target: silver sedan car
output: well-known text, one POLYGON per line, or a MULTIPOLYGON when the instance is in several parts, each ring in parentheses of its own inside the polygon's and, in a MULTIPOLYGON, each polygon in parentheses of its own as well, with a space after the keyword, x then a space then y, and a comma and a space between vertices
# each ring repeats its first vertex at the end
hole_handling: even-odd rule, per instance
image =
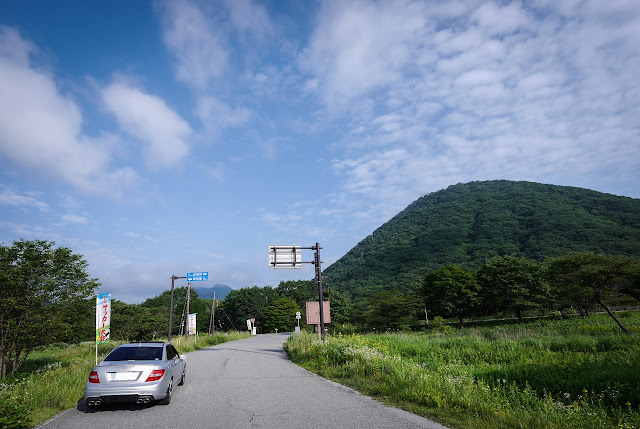
POLYGON ((173 345, 163 342, 142 342, 119 345, 105 359, 92 369, 86 384, 83 399, 90 408, 106 403, 121 402, 130 402, 146 404, 156 400, 160 404, 170 404, 174 383, 181 385, 185 382, 186 364, 186 355, 179 355, 173 345))

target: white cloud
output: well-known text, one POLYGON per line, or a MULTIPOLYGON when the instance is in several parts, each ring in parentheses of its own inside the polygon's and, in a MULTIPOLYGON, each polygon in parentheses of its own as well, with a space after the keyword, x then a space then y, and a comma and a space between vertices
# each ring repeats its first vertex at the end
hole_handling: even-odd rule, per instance
POLYGON ((216 3, 194 0, 162 0, 158 2, 162 23, 163 40, 169 51, 176 59, 176 70, 177 78, 198 90, 208 90, 220 78, 231 71, 234 60, 232 56, 237 56, 241 51, 236 45, 241 45, 252 59, 263 54, 261 49, 275 32, 274 27, 264 5, 248 0, 226 0, 216 3))
POLYGON ((300 58, 300 68, 311 75, 308 89, 318 85, 319 94, 326 103, 335 106, 345 105, 353 98, 387 85, 402 78, 402 73, 412 56, 412 52, 422 43, 425 27, 425 19, 422 9, 422 5, 416 2, 397 1, 374 3, 362 1, 349 2, 337 1, 328 1, 323 3, 318 20, 318 24, 311 37, 310 46, 300 58))
POLYGON ((70 223, 75 224, 84 225, 89 223, 89 219, 84 216, 67 214, 69 215, 65 215, 61 216, 61 220, 66 223, 70 223))
POLYGON ((127 133, 144 142, 143 154, 149 167, 155 169, 180 164, 188 154, 189 147, 186 141, 192 134, 192 130, 188 123, 179 116, 176 112, 169 108, 163 100, 153 95, 147 94, 135 87, 124 83, 116 82, 102 89, 102 96, 106 109, 112 113, 116 118, 120 127, 127 133))
POLYGON ((23 168, 36 174, 50 176, 63 180, 84 191, 106 193, 117 195, 136 181, 136 173, 130 168, 111 169, 109 165, 112 157, 110 137, 93 138, 82 133, 82 115, 80 109, 71 97, 62 93, 51 73, 36 68, 30 64, 30 56, 36 48, 22 38, 16 30, 8 27, 0 27, 0 104, 0 155, 23 168))
POLYGON ((290 226, 295 224, 302 219, 302 216, 298 214, 292 214, 282 215, 275 213, 262 210, 261 211, 262 220, 266 223, 271 225, 275 227, 281 227, 284 225, 290 226))
POLYGON ((49 205, 30 196, 24 195, 20 195, 9 189, 5 187, 0 187, 0 205, 5 205, 17 207, 21 207, 25 206, 30 207, 34 207, 38 208, 41 212, 46 212, 50 211, 49 205))
POLYGON ((235 29, 241 32, 247 32, 256 34, 257 36, 270 33, 273 29, 266 10, 264 6, 253 3, 251 0, 225 0, 225 4, 229 10, 230 19, 235 29))
POLYGON ((479 27, 491 35, 503 35, 512 33, 525 26, 528 22, 528 18, 518 2, 511 3, 501 7, 491 2, 482 5, 471 14, 471 20, 476 22, 479 27))
POLYGON ((347 117, 350 132, 333 146, 335 152, 334 171, 343 179, 341 203, 347 204, 362 197, 361 215, 377 221, 395 213, 424 192, 434 191, 453 183, 489 179, 524 179, 599 189, 602 177, 639 180, 640 150, 637 131, 640 117, 640 84, 635 74, 640 68, 640 3, 615 1, 605 7, 597 1, 588 1, 558 10, 553 3, 487 2, 456 3, 447 8, 419 1, 351 2, 325 1, 322 6, 312 38, 300 61, 301 70, 308 73, 306 90, 316 93, 329 111, 354 112, 347 117))
POLYGON ((163 39, 169 50, 177 58, 177 76, 179 80, 200 89, 206 88, 211 80, 220 76, 226 71, 229 65, 229 50, 221 33, 216 31, 217 26, 211 21, 195 3, 185 0, 180 1, 163 1, 161 7, 163 26, 163 39))
POLYGON ((198 99, 196 109, 196 114, 206 128, 214 130, 219 130, 226 127, 233 127, 241 125, 247 122, 250 118, 251 112, 246 107, 240 107, 234 108, 222 102, 214 96, 203 96, 198 99))
POLYGON ((29 238, 33 238, 57 241, 58 236, 50 227, 46 227, 39 225, 33 225, 21 224, 12 222, 0 221, 0 229, 11 231, 15 237, 29 238))
POLYGON ((503 76, 499 73, 489 70, 478 69, 474 69, 463 74, 454 81, 455 84, 463 86, 471 87, 483 85, 492 84, 502 82, 503 76))

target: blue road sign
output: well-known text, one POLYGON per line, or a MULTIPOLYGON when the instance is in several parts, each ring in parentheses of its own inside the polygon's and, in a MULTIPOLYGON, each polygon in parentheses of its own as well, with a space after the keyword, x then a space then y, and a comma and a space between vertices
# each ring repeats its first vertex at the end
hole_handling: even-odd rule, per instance
POLYGON ((194 272, 192 273, 187 273, 187 281, 208 281, 208 272, 194 272))

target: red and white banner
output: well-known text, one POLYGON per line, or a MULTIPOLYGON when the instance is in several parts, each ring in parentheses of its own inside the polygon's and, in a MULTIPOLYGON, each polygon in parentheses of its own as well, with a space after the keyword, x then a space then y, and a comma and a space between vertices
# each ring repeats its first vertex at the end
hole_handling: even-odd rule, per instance
POLYGON ((196 331, 196 313, 194 313, 188 315, 188 334, 190 335, 194 335, 196 331))
POLYGON ((111 293, 107 293, 105 294, 98 294, 96 301, 96 344, 108 343, 110 339, 110 327, 111 305, 111 293))

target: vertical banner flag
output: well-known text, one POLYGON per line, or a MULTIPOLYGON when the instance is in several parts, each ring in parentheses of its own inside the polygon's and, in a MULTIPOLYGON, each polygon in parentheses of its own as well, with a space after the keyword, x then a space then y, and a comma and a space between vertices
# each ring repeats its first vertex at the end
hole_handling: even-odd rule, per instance
POLYGON ((196 330, 196 313, 192 313, 194 314, 189 314, 188 321, 188 334, 190 335, 194 335, 196 330))
POLYGON ((111 304, 111 293, 107 293, 105 294, 98 294, 96 302, 96 344, 108 343, 110 338, 110 326, 111 304))

